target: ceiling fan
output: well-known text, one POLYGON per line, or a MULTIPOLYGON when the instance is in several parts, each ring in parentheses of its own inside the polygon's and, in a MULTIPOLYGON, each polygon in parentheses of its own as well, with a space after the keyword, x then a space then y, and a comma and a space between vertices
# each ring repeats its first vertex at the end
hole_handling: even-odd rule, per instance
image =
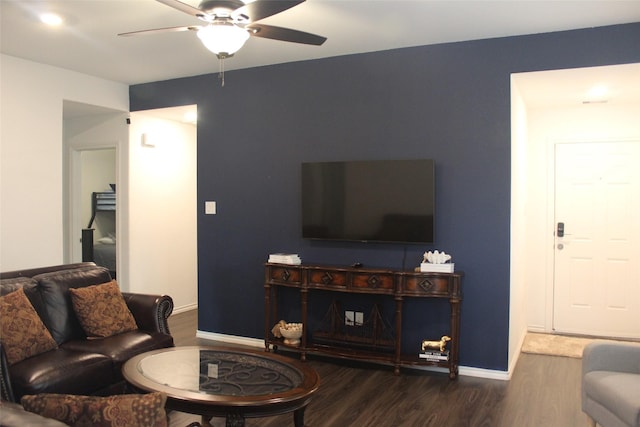
POLYGON ((203 0, 197 8, 177 0, 155 0, 159 2, 204 21, 206 24, 187 26, 162 28, 122 33, 118 36, 129 36, 167 32, 195 31, 207 49, 216 54, 221 60, 233 56, 243 45, 250 36, 311 45, 321 45, 326 41, 325 37, 296 30, 257 23, 255 22, 289 9, 304 2, 305 0, 292 1, 272 0, 257 0, 247 4, 239 0, 203 0))

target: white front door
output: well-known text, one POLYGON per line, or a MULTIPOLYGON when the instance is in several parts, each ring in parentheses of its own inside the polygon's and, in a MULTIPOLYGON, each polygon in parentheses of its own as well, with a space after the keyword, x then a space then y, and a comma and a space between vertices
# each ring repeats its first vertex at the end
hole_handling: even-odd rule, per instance
POLYGON ((627 142, 565 143, 555 144, 555 221, 556 229, 554 267, 554 308, 553 329, 557 332, 600 336, 640 338, 640 141, 627 142))

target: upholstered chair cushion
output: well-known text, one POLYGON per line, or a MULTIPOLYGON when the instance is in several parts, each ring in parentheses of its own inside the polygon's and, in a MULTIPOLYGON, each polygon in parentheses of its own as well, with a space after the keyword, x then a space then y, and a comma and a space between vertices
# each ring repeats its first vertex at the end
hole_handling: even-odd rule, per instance
POLYGON ((0 340, 5 351, 8 363, 12 365, 25 359, 56 348, 57 344, 41 320, 22 288, 1 297, 0 298, 0 340))
POLYGON ((167 427, 167 416, 164 408, 166 401, 166 394, 157 392, 146 394, 115 395, 106 397, 54 394, 27 395, 22 397, 21 402, 26 410, 48 418, 56 419, 68 425, 76 427, 115 427, 126 426, 149 427, 167 427))
POLYGON ((69 288, 74 310, 87 337, 107 337, 129 331, 136 330, 137 326, 133 315, 127 306, 116 281, 112 281, 107 283, 79 288, 69 288))

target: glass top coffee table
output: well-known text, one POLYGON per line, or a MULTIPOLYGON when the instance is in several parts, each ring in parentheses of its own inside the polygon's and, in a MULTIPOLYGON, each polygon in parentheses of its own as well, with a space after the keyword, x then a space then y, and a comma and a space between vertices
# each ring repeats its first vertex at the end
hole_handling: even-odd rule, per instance
POLYGON ((167 394, 167 409, 201 415, 205 424, 212 417, 226 417, 227 427, 244 426, 245 418, 270 416, 293 412, 295 427, 304 427, 304 412, 313 394, 318 389, 320 380, 316 371, 302 362, 268 352, 226 347, 191 346, 160 349, 141 354, 130 359, 122 366, 123 377, 133 386, 141 391, 152 392, 159 391, 167 394))

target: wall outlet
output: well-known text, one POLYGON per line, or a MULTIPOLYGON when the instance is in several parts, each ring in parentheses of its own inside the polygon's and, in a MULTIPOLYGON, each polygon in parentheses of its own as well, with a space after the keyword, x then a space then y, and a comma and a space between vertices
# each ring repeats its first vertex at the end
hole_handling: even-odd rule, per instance
POLYGON ((218 377, 219 369, 219 365, 216 363, 208 363, 207 369, 208 367, 207 377, 217 379, 218 377))
POLYGON ((355 318, 355 312, 353 311, 345 311, 345 325, 350 326, 354 326, 355 318))
POLYGON ((364 316, 363 312, 355 312, 355 317, 354 322, 355 326, 363 326, 364 322, 364 316))

